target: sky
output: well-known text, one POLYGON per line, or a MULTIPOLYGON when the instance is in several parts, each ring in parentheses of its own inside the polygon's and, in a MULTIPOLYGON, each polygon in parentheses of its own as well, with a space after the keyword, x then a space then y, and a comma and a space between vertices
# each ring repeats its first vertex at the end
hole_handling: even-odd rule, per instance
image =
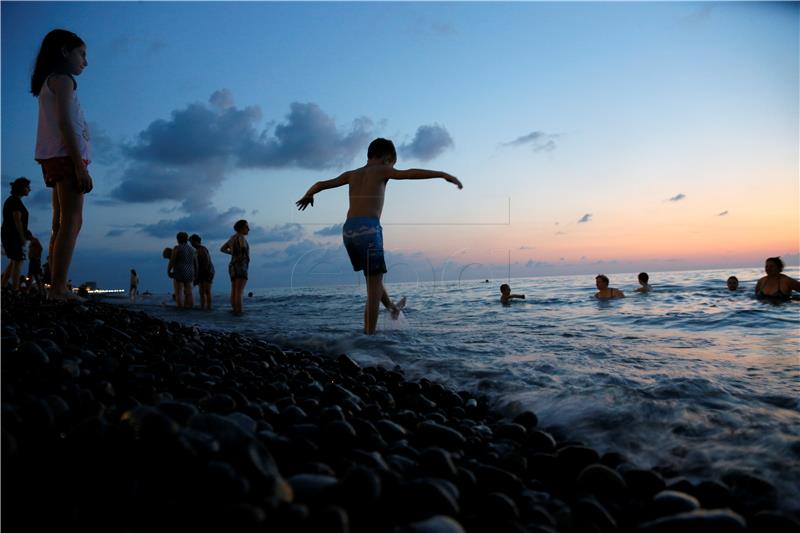
POLYGON ((20 175, 33 179, 33 192, 24 200, 31 212, 30 228, 45 243, 50 236, 50 197, 33 156, 38 102, 29 93, 31 68, 43 36, 54 27, 75 31, 87 44, 88 67, 78 79, 78 93, 92 134, 94 191, 86 197, 84 221, 70 275, 76 284, 90 279, 107 288, 126 288, 130 268, 138 270, 141 290, 169 291, 161 249, 174 245, 177 231, 200 234, 212 253, 219 283, 226 284, 227 257, 218 251, 240 217, 251 222, 251 288, 357 282, 341 243, 340 229, 348 211, 345 187, 319 193, 313 207, 299 213, 293 205, 313 183, 365 164, 367 144, 376 137, 392 138, 399 150, 398 168, 427 168, 452 173, 465 184, 461 191, 442 180, 389 182, 382 220, 389 281, 589 274, 623 272, 759 266, 767 256, 782 255, 796 265, 800 248, 799 3, 536 3, 1 2, 0 6, 2 49, 2 197, 9 195, 9 182, 20 175))

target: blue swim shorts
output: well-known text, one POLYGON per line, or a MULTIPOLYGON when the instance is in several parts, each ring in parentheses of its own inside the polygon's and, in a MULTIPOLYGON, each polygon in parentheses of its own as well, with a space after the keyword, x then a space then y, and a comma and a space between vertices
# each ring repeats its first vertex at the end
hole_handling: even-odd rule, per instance
POLYGON ((347 219, 343 227, 343 241, 353 267, 354 271, 363 271, 367 275, 387 273, 384 256, 382 230, 379 219, 375 217, 353 217, 347 219))

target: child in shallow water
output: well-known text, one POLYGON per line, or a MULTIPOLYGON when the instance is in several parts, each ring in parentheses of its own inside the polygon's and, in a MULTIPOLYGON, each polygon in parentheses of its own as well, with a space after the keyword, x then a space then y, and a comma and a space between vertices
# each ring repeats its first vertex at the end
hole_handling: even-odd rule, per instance
POLYGON ((625 297, 624 293, 620 290, 615 288, 609 288, 610 279, 602 273, 596 277, 596 286, 598 290, 594 297, 601 300, 607 300, 621 298, 625 297))
POLYGON ((645 272, 641 272, 638 276, 638 281, 640 286, 634 291, 640 293, 646 293, 650 292, 651 288, 649 284, 649 275, 645 272))
POLYGON ((502 284, 500 287, 501 296, 500 300, 502 304, 506 305, 510 305, 512 299, 525 299, 525 294, 512 294, 510 286, 507 284, 502 284))

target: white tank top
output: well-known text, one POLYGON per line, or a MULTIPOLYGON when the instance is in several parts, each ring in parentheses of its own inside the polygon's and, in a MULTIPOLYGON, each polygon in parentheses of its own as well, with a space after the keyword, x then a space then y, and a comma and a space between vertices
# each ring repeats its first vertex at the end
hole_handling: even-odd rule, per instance
MULTIPOLYGON (((45 80, 38 96, 39 106, 35 159, 41 160, 59 157, 70 156, 67 146, 58 127, 58 117, 56 111, 56 96, 48 86, 47 80, 45 80)), ((88 126, 77 96, 77 91, 74 90, 70 104, 69 114, 73 128, 76 134, 81 158, 87 161, 91 160, 90 138, 88 126)))

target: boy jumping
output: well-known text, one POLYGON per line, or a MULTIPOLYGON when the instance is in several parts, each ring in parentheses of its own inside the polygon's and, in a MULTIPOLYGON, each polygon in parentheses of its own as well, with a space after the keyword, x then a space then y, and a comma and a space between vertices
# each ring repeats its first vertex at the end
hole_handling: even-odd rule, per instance
POLYGON ((369 335, 374 334, 377 323, 377 316, 380 302, 395 314, 399 309, 391 300, 382 282, 383 274, 387 272, 384 259, 382 229, 380 223, 386 185, 389 179, 428 179, 441 177, 463 189, 461 182, 452 175, 438 171, 419 169, 398 170, 394 168, 397 158, 395 147, 390 140, 379 138, 371 142, 368 148, 368 160, 365 166, 345 172, 336 178, 315 183, 297 203, 299 211, 314 203, 314 195, 321 191, 345 185, 349 185, 349 207, 346 221, 343 227, 343 240, 354 270, 364 272, 367 289, 367 300, 364 312, 364 332, 369 335))

